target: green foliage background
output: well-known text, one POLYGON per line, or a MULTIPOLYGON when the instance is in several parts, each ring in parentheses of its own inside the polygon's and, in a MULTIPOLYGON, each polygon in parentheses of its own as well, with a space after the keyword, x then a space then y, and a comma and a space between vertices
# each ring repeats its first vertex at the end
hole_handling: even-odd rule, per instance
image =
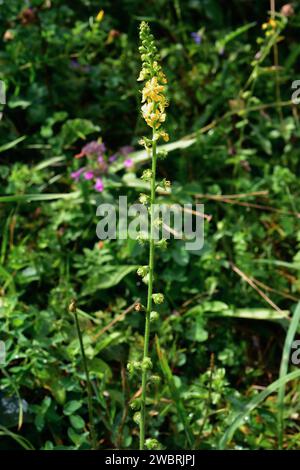
MULTIPOLYGON (((278 45, 282 116, 276 107, 276 76, 271 48, 243 102, 240 95, 253 69, 255 57, 261 46, 256 39, 265 37, 260 25, 268 19, 269 1, 163 0, 148 1, 40 0, 1 0, 0 79, 6 83, 7 99, 0 127, 0 190, 1 232, 0 303, 1 339, 6 343, 7 357, 0 373, 0 449, 32 445, 36 449, 89 449, 87 405, 79 346, 73 320, 67 308, 72 297, 77 299, 86 352, 93 381, 97 415, 96 426, 100 448, 137 448, 138 426, 133 419, 139 391, 139 376, 129 377, 126 370, 127 361, 140 359, 143 343, 143 314, 132 309, 120 319, 119 315, 138 298, 145 300, 146 288, 136 276, 136 268, 147 260, 147 249, 134 241, 108 241, 100 245, 96 235, 96 206, 101 202, 114 202, 119 195, 128 195, 130 202, 136 202, 140 192, 141 154, 133 153, 134 167, 127 171, 122 164, 112 165, 105 179, 105 190, 99 195, 85 181, 76 185, 69 175, 78 165, 74 157, 85 143, 102 137, 110 155, 129 145, 140 151, 139 140, 146 131, 140 113, 138 26, 142 18, 148 20, 158 41, 170 99, 167 127, 174 150, 159 165, 160 176, 173 180, 170 202, 186 203, 203 202, 212 221, 205 223, 205 246, 201 253, 187 252, 181 242, 174 241, 156 257, 156 289, 165 293, 166 301, 159 309, 160 319, 153 327, 165 356, 158 356, 152 340, 153 374, 161 376, 159 385, 154 377, 148 393, 149 424, 147 434, 167 448, 189 448, 181 406, 197 449, 215 449, 232 419, 258 390, 277 379, 286 330, 299 296, 300 242, 299 211, 299 123, 297 106, 291 106, 291 84, 298 76, 300 12, 290 18, 278 45), (278 307, 278 312, 239 275, 235 267, 261 284, 257 285, 278 307), (190 33, 199 31, 202 43, 196 44, 190 33), (192 135, 193 144, 184 146, 180 139, 192 135), (105 13, 101 23, 94 20, 101 8, 105 13), (223 195, 242 195, 234 200, 223 195)), ((276 400, 271 396, 245 420, 230 445, 237 449, 276 449, 276 400)), ((288 385, 285 407, 286 428, 284 448, 299 449, 299 404, 296 380, 288 385)))

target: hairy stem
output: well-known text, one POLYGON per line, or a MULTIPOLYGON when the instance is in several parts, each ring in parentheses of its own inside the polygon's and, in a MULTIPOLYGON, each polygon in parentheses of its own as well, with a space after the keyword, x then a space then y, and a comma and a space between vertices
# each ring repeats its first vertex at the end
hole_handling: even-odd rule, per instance
MULTIPOLYGON (((154 236, 154 208, 156 192, 156 161, 157 157, 156 152, 156 140, 154 136, 155 133, 153 129, 152 148, 152 171, 151 184, 150 207, 150 228, 151 226, 149 245, 149 277, 148 288, 147 303, 145 323, 144 345, 143 360, 143 364, 144 366, 144 359, 148 357, 150 333, 150 315, 152 308, 153 279, 154 269, 154 253, 155 249, 154 236)), ((140 450, 144 450, 145 436, 145 421, 146 393, 148 371, 146 367, 143 367, 142 376, 141 410, 140 411, 141 415, 140 420, 140 450)))
POLYGON ((97 441, 95 429, 94 424, 93 412, 92 395, 92 389, 86 357, 83 343, 82 334, 80 328, 77 311, 76 306, 73 306, 73 310, 75 321, 78 338, 79 340, 82 359, 85 375, 86 376, 87 392, 88 405, 89 421, 90 433, 92 445, 92 449, 96 451, 97 445, 97 441))

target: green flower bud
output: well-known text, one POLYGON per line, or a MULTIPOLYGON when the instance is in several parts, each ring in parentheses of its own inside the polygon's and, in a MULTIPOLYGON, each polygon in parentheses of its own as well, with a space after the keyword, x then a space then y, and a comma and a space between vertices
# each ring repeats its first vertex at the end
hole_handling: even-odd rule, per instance
POLYGON ((155 304, 162 304, 164 301, 164 295, 161 293, 155 293, 157 294, 152 294, 152 298, 155 304))
POLYGON ((158 218, 153 221, 154 226, 158 228, 159 227, 162 225, 162 219, 158 218))
POLYGON ((140 233, 136 238, 136 239, 140 245, 144 245, 147 241, 148 243, 148 238, 146 234, 142 233, 140 233))
POLYGON ((166 249, 167 247, 167 240, 163 239, 162 239, 158 241, 157 240, 156 245, 157 247, 162 249, 166 249))
POLYGON ((142 366, 142 363, 138 361, 130 361, 127 365, 127 369, 130 375, 132 375, 137 371, 141 370, 142 366))
POLYGON ((139 425, 141 420, 141 414, 140 412, 136 412, 133 417, 134 422, 139 425))
POLYGON ((162 449, 162 445, 157 440, 152 438, 147 438, 145 442, 145 446, 147 450, 160 450, 162 449))
POLYGON ((141 204, 147 205, 149 201, 149 196, 145 195, 147 194, 141 193, 139 197, 139 200, 141 204))
POLYGON ((131 405, 129 405, 132 410, 136 410, 140 409, 141 402, 139 398, 137 398, 133 400, 130 404, 131 405))
POLYGON ((149 381, 154 384, 159 384, 161 381, 161 377, 158 375, 152 375, 149 377, 149 381))
POLYGON ((149 169, 145 169, 147 170, 144 170, 142 175, 141 178, 144 181, 150 181, 152 177, 152 171, 149 169))
POLYGON ((148 274, 149 270, 149 266, 147 265, 143 266, 140 266, 137 271, 137 274, 142 277, 146 276, 148 274))
POLYGON ((156 322, 159 318, 159 313, 155 311, 151 311, 150 316, 150 321, 152 322, 156 322))
POLYGON ((139 144, 143 146, 147 149, 151 148, 152 144, 152 140, 148 138, 144 137, 143 138, 139 140, 139 144))
POLYGON ((167 156, 168 155, 167 151, 163 150, 162 150, 157 154, 157 158, 162 159, 160 160, 164 160, 167 156))
POLYGON ((148 370, 152 369, 152 362, 150 358, 151 357, 145 357, 142 362, 142 370, 148 370))
POLYGON ((165 190, 168 190, 171 186, 171 182, 169 180, 165 180, 167 179, 165 178, 161 181, 160 186, 164 187, 165 190))

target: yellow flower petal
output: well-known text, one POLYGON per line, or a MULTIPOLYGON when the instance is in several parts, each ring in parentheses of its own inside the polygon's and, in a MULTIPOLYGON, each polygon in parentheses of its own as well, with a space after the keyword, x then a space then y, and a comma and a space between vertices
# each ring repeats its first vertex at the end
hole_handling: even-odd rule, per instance
POLYGON ((169 137, 168 133, 164 131, 160 131, 160 135, 163 139, 166 143, 167 142, 169 141, 169 137))
POLYGON ((97 15, 96 18, 97 23, 98 22, 101 22, 103 19, 104 15, 104 11, 102 8, 97 15))
POLYGON ((159 84, 157 78, 158 77, 153 77, 152 79, 147 81, 144 88, 142 92, 142 100, 143 102, 147 100, 148 99, 152 100, 156 102, 162 101, 163 97, 159 94, 164 91, 164 86, 159 84))

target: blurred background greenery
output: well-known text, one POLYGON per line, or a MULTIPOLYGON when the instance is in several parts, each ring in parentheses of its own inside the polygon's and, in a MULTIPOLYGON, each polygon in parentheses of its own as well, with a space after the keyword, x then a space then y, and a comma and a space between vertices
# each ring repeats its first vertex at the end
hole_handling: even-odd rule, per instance
MULTIPOLYGON (((129 307, 139 298, 144 301, 147 289, 136 276, 135 269, 147 259, 147 248, 131 240, 99 242, 96 236, 96 206, 101 202, 113 202, 122 194, 137 202, 141 188, 139 177, 145 164, 138 142, 146 131, 140 112, 138 27, 141 20, 148 20, 156 37, 168 83, 169 106, 167 124, 172 150, 159 167, 159 175, 173 181, 171 195, 160 199, 182 203, 205 202, 205 211, 212 219, 205 222, 205 248, 199 253, 187 252, 179 240, 170 242, 167 250, 158 253, 156 286, 167 295, 153 332, 159 335, 197 449, 215 449, 233 417, 257 391, 277 379, 286 330, 299 297, 300 242, 299 155, 299 109, 291 103, 291 83, 299 77, 299 37, 300 15, 297 5, 285 7, 285 16, 276 16, 276 26, 261 27, 270 17, 270 1, 234 0, 116 0, 112 1, 78 0, 2 0, 0 27, 0 79, 5 82, 7 99, 0 127, 0 191, 1 230, 0 303, 1 339, 6 343, 7 357, 0 373, 0 448, 89 449, 87 407, 79 346, 73 321, 67 309, 70 299, 76 298, 93 385, 97 420, 96 427, 100 448, 137 448, 139 429, 133 418, 139 393, 139 376, 128 377, 126 366, 128 360, 140 359, 143 345, 143 315, 129 307), (86 145, 99 139, 105 144, 101 174, 104 189, 98 192, 89 181, 72 176, 82 160, 74 158, 86 145)), ((149 394, 149 435, 168 448, 189 448, 169 375, 153 348, 154 379, 149 394)), ((236 433, 230 446, 237 449, 276 449, 276 400, 272 396, 251 414, 236 433)), ((299 404, 296 380, 289 385, 286 396, 284 447, 292 449, 299 448, 299 404)), ((277 13, 286 3, 277 1, 277 13)))

